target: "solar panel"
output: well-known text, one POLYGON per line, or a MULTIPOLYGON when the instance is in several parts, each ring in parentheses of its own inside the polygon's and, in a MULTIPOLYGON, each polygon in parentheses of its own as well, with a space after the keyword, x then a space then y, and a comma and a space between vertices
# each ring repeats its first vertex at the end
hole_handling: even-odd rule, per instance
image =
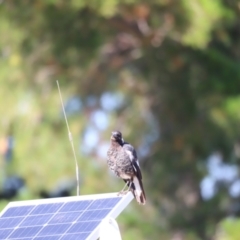
POLYGON ((9 239, 18 240, 23 239, 27 240, 31 239, 38 240, 90 240, 96 240, 99 236, 100 223, 107 217, 116 218, 130 202, 134 198, 131 192, 123 196, 117 196, 117 193, 90 195, 71 197, 58 198, 24 201, 14 202, 10 202, 0 214, 0 239, 3 240, 9 239))

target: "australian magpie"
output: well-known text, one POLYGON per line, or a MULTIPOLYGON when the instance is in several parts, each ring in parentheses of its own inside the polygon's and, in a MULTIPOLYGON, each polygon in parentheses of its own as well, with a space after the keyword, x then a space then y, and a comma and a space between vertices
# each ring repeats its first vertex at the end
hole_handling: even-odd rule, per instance
MULTIPOLYGON (((121 178, 125 181, 129 188, 133 193, 134 196, 139 204, 145 204, 146 198, 142 182, 142 176, 138 160, 136 151, 132 145, 124 141, 121 132, 117 131, 113 131, 111 136, 110 147, 107 153, 107 162, 109 167, 117 176, 121 178)), ((123 189, 122 191, 119 193, 123 193, 123 189)))

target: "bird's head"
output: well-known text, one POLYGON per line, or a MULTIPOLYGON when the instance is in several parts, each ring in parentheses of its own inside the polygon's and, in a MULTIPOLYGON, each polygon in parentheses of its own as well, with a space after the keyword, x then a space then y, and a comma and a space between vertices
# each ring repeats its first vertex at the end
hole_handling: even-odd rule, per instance
POLYGON ((122 145, 124 142, 124 138, 123 140, 122 133, 119 131, 113 131, 111 136, 111 140, 115 141, 122 145))

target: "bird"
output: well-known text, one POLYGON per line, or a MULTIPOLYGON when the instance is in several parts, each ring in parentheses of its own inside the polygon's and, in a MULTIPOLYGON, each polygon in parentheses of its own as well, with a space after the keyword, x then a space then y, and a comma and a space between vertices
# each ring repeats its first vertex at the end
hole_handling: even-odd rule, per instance
POLYGON ((140 167, 136 151, 132 145, 127 142, 125 142, 120 131, 113 131, 111 135, 110 142, 110 146, 107 152, 107 163, 110 170, 115 173, 115 175, 123 179, 126 184, 123 189, 119 194, 123 194, 131 190, 138 203, 144 205, 146 202, 146 197, 142 181, 142 176, 140 167), (129 187, 127 191, 123 191, 127 185, 129 187))

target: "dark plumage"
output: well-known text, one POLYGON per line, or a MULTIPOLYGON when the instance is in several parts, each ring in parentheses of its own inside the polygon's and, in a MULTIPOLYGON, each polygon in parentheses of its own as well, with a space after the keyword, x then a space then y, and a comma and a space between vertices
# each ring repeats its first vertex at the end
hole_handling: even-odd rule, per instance
POLYGON ((133 193, 133 194, 137 201, 141 204, 145 204, 146 200, 145 194, 142 182, 142 176, 137 156, 136 152, 133 146, 123 140, 121 132, 117 131, 113 132, 112 131, 110 147, 107 153, 108 159, 107 157, 107 162, 109 167, 116 175, 124 180, 127 184, 133 193))

